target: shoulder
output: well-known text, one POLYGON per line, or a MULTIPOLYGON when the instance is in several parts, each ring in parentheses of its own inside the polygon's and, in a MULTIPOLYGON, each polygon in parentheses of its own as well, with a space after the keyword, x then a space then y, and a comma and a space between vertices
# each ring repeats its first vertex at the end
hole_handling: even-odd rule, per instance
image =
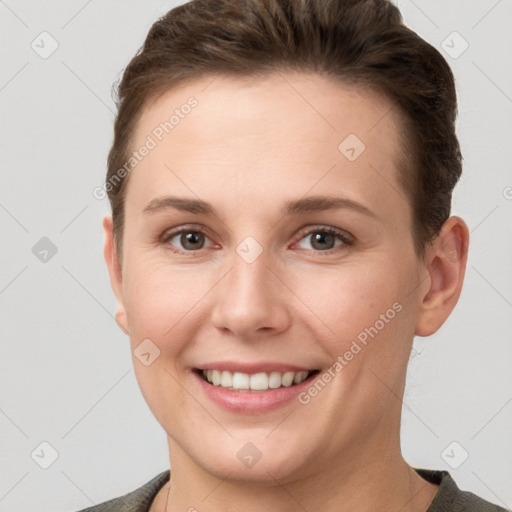
POLYGON ((142 486, 135 490, 122 496, 118 497, 79 511, 77 512, 147 512, 153 500, 161 488, 169 481, 170 475, 170 470, 166 470, 155 477, 142 486))
POLYGON ((430 482, 440 486, 427 512, 508 512, 507 509, 485 500, 470 492, 461 490, 453 479, 448 471, 444 470, 435 470, 419 468, 413 468, 421 477, 430 482))

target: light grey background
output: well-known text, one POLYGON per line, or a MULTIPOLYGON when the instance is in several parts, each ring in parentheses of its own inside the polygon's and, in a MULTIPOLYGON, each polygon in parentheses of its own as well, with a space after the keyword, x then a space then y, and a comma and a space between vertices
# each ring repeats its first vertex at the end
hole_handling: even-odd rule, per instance
MULTIPOLYGON (((103 183, 114 118, 110 87, 141 44, 153 21, 180 2, 75 0, 46 2, 0 0, 2 62, 0 82, 2 163, 0 209, 2 236, 0 291, 1 313, 0 510, 71 512, 133 490, 169 466, 165 434, 149 410, 135 381, 127 338, 113 321, 116 305, 103 259, 101 219, 110 210, 107 201, 94 199, 92 189, 103 183), (43 263, 31 250, 45 236, 56 246, 58 252, 43 263), (39 465, 51 462, 51 448, 40 443, 47 442, 58 452, 58 459, 45 470, 39 465), (53 38, 59 46, 47 59, 37 54, 50 51, 53 38)), ((399 4, 407 24, 444 53, 456 76, 459 98, 458 129, 464 157, 464 175, 456 190, 453 213, 466 219, 472 234, 465 286, 454 313, 435 336, 415 339, 403 409, 402 442, 405 459, 413 466, 449 470, 460 487, 508 508, 512 507, 512 229, 512 174, 510 169, 512 138, 512 0, 400 0, 399 4), (470 47, 455 59, 442 50, 442 45, 455 55, 465 42, 452 32, 457 31, 470 47)))

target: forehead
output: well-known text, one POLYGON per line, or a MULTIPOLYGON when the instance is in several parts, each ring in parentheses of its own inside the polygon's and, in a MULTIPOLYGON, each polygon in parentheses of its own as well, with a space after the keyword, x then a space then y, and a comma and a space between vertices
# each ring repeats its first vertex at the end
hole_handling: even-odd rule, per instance
POLYGON ((374 88, 361 84, 345 84, 332 78, 312 73, 287 73, 278 72, 256 78, 206 75, 196 79, 189 80, 149 100, 136 127, 134 141, 139 140, 175 115, 171 132, 181 124, 180 131, 186 130, 186 123, 181 123, 191 112, 198 121, 204 121, 200 133, 194 125, 194 131, 197 137, 204 135, 210 140, 215 137, 220 143, 224 134, 217 128, 230 129, 239 134, 241 121, 245 123, 244 134, 267 132, 271 129, 274 133, 283 128, 287 130, 293 127, 293 135, 299 137, 304 133, 309 137, 315 132, 320 135, 324 132, 337 132, 340 137, 344 130, 351 129, 362 138, 370 142, 376 136, 387 134, 388 143, 393 141, 395 133, 401 131, 398 116, 389 99, 374 88), (199 108, 187 108, 192 97, 199 108), (295 121, 304 121, 301 125, 295 121))
POLYGON ((205 76, 170 89, 147 105, 136 127, 132 141, 132 150, 137 150, 151 141, 152 148, 130 175, 127 200, 131 189, 137 192, 134 199, 147 202, 160 190, 170 186, 171 181, 189 195, 193 189, 209 183, 208 190, 215 195, 214 183, 223 185, 225 194, 236 183, 239 196, 242 189, 255 188, 266 194, 273 190, 282 195, 293 185, 306 194, 306 187, 314 185, 325 190, 344 185, 356 195, 366 188, 368 194, 380 195, 379 201, 396 200, 397 168, 403 153, 398 115, 387 98, 368 87, 341 84, 316 74, 294 73, 277 73, 261 78, 238 78, 222 76, 205 76))

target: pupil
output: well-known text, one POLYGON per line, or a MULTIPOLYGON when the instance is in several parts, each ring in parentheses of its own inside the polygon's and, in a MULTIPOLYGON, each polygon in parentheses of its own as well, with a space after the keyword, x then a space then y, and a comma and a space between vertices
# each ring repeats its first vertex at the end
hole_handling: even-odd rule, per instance
POLYGON ((199 234, 193 233, 187 233, 183 235, 182 236, 182 243, 183 247, 191 249, 196 249, 198 248, 193 246, 193 245, 199 243, 197 242, 202 240, 201 239, 202 235, 198 233, 199 234))
MULTIPOLYGON (((316 233, 314 236, 314 242, 321 242, 320 247, 321 248, 326 249, 325 242, 327 239, 327 244, 331 245, 329 242, 333 243, 334 235, 328 233, 324 234, 320 233, 316 233)), ((332 247, 327 247, 330 248, 332 247)))

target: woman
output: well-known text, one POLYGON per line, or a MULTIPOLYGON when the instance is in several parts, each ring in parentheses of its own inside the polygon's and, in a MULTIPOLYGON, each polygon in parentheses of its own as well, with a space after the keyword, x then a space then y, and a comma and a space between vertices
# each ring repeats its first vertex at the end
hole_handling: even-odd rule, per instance
POLYGON ((505 510, 457 487, 449 472, 412 468, 400 454, 401 401, 413 336, 431 336, 447 319, 459 298, 465 273, 469 234, 464 220, 450 215, 452 191, 461 174, 461 157, 455 132, 456 98, 452 73, 439 52, 403 25, 398 9, 386 0, 196 0, 176 8, 154 24, 141 51, 126 68, 119 89, 119 106, 105 187, 113 213, 104 219, 105 257, 118 306, 116 321, 130 338, 136 376, 147 403, 167 434, 170 468, 133 493, 85 510, 175 511, 180 510, 358 511, 397 510, 405 512, 505 510))

